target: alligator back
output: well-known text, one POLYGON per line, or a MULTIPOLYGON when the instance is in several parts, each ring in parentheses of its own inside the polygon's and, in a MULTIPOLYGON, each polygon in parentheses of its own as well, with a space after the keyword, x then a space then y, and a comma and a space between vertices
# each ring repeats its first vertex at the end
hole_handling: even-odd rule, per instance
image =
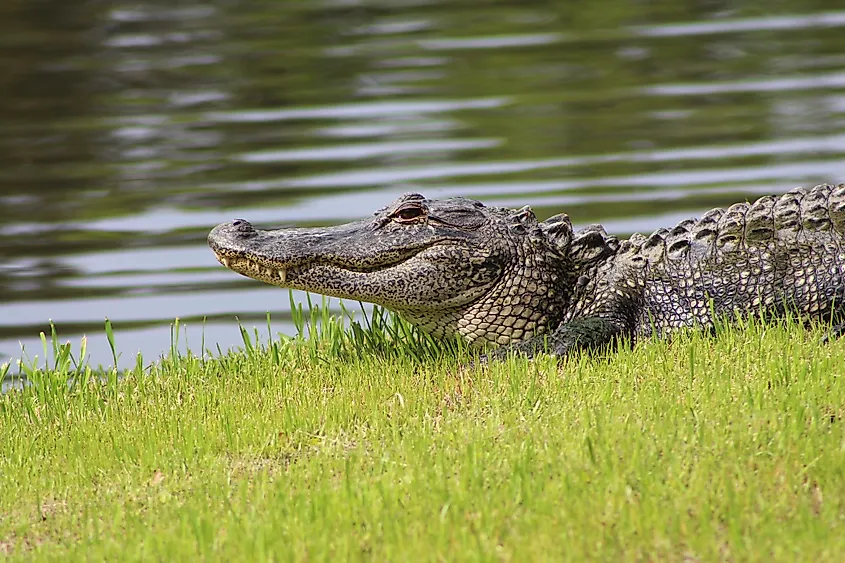
POLYGON ((837 320, 845 314, 845 184, 834 187, 824 184, 808 190, 797 188, 780 197, 768 196, 751 203, 739 203, 725 209, 713 209, 697 220, 685 220, 672 229, 661 229, 647 237, 636 235, 621 244, 615 258, 596 284, 625 298, 639 300, 641 306, 630 308, 637 317, 628 319, 636 335, 646 335, 656 330, 661 333, 679 327, 701 325, 712 326, 714 315, 757 314, 769 317, 781 316, 788 310, 802 317, 837 320))

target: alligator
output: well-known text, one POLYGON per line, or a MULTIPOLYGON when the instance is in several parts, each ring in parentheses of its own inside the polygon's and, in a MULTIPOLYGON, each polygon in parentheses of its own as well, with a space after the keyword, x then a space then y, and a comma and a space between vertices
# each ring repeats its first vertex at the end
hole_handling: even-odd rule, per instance
POLYGON ((689 327, 713 330, 721 317, 733 322, 744 315, 773 319, 791 315, 798 319, 831 323, 833 336, 845 333, 845 185, 822 185, 707 211, 701 218, 684 220, 671 229, 662 228, 647 236, 636 234, 625 241, 609 235, 600 224, 575 231, 566 213, 539 222, 528 206, 513 211, 464 198, 429 200, 417 193, 405 194, 367 219, 331 227, 258 230, 242 218, 214 227, 207 240, 220 263, 235 272, 273 285, 379 304, 436 337, 459 335, 472 346, 494 347, 490 357, 546 352, 562 356, 577 350, 601 348, 621 340, 632 342, 689 327))

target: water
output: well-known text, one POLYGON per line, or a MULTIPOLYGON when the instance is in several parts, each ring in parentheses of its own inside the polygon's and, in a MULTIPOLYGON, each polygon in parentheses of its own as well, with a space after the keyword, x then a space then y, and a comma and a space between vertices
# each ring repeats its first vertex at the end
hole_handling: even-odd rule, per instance
POLYGON ((240 342, 235 315, 248 326, 263 325, 266 311, 273 312, 273 331, 291 332, 287 292, 239 277, 218 265, 204 243, 207 232, 215 224, 241 216, 261 226, 330 224, 363 217, 411 188, 432 197, 463 195, 506 206, 532 205, 540 218, 565 210, 579 226, 600 221, 620 236, 666 226, 715 206, 826 181, 845 182, 845 12, 833 1, 779 3, 748 1, 732 7, 720 2, 583 3, 375 0, 194 2, 45 0, 0 3, 0 337, 0 355, 42 355, 38 335, 54 321, 63 340, 88 335, 93 363, 112 363, 102 328, 104 316, 114 323, 122 364, 131 365, 138 350, 151 359, 168 350, 175 316, 188 323, 188 346, 226 349, 240 342))

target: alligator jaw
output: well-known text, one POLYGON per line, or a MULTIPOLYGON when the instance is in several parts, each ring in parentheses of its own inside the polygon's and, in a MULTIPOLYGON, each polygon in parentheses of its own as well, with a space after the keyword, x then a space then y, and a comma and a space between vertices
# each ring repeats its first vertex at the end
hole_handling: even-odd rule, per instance
MULTIPOLYGON (((255 228, 246 220, 236 220, 216 226, 207 237, 209 245, 222 265, 242 275, 277 286, 315 292, 335 297, 350 298, 400 308, 418 293, 416 286, 427 283, 430 302, 418 304, 425 309, 451 300, 457 296, 450 294, 434 295, 431 282, 423 282, 427 270, 433 279, 442 277, 434 272, 443 265, 437 264, 438 250, 444 242, 443 237, 433 237, 427 232, 404 237, 405 231, 374 232, 373 221, 361 221, 338 226, 319 229, 292 228, 266 231, 255 228)), ((466 292, 458 292, 457 300, 468 298, 466 292)))
POLYGON ((226 268, 250 278, 281 287, 298 289, 311 290, 311 287, 297 281, 304 274, 313 269, 333 270, 351 275, 364 275, 386 270, 401 264, 405 260, 395 263, 388 263, 380 267, 361 269, 352 268, 339 263, 315 261, 311 261, 283 266, 277 264, 267 265, 264 260, 260 260, 247 255, 234 256, 222 254, 215 250, 215 255, 218 261, 226 268))
POLYGON ((267 266, 263 266, 259 263, 246 257, 236 258, 232 258, 217 255, 218 261, 227 268, 247 276, 255 278, 255 274, 263 274, 262 281, 267 281, 276 285, 284 286, 287 281, 288 268, 274 268, 267 266))
POLYGON ((272 280, 275 276, 281 285, 285 284, 287 280, 287 268, 274 268, 267 266, 263 266, 259 263, 247 257, 242 257, 232 258, 215 252, 215 255, 220 263, 226 268, 251 277, 247 272, 261 272, 268 278, 272 280))

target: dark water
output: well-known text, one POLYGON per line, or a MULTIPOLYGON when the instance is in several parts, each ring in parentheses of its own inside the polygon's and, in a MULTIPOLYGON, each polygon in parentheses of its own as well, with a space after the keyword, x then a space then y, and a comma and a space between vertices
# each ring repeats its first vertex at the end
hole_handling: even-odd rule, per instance
POLYGON ((706 1, 608 2, 369 0, 208 2, 15 0, 0 2, 0 351, 15 359, 23 342, 29 356, 41 355, 38 335, 53 318, 62 337, 76 342, 87 332, 93 362, 111 362, 101 324, 107 315, 115 325, 122 363, 130 365, 137 350, 150 359, 170 347, 170 324, 176 316, 188 322, 188 345, 227 348, 240 342, 235 317, 260 326, 267 310, 274 312, 275 330, 290 331, 287 292, 238 277, 217 264, 204 242, 212 225, 240 216, 264 226, 331 224, 365 216, 411 187, 429 196, 465 195, 508 206, 532 205, 540 217, 566 210, 578 225, 599 222, 621 235, 668 225, 714 206, 824 181, 845 182, 845 9, 839 1, 706 1))

